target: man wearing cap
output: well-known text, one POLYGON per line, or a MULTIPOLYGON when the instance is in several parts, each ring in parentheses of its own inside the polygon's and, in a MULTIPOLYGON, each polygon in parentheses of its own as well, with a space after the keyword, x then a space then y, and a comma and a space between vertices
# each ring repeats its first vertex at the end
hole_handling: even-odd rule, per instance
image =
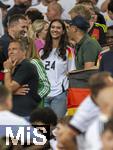
POLYGON ((101 46, 99 44, 96 40, 91 38, 88 34, 87 32, 89 27, 91 26, 89 24, 85 18, 81 16, 77 16, 71 20, 70 23, 71 27, 70 25, 69 34, 70 38, 74 40, 76 43, 75 49, 76 51, 76 68, 79 69, 88 69, 96 65, 98 57, 99 52, 102 50, 101 46))

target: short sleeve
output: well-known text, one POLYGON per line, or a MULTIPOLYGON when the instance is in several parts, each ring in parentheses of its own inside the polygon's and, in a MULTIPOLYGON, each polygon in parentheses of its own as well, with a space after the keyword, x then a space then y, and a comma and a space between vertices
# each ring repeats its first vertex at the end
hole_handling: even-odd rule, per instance
POLYGON ((13 76, 13 80, 20 84, 21 85, 27 83, 30 79, 30 78, 34 76, 34 72, 37 72, 35 66, 29 62, 25 62, 21 64, 22 65, 18 67, 14 75, 13 76))
POLYGON ((84 62, 96 62, 96 61, 98 57, 99 51, 101 51, 101 48, 98 43, 93 43, 96 42, 96 41, 92 39, 92 41, 90 41, 86 44, 84 45, 83 50, 83 56, 84 62))

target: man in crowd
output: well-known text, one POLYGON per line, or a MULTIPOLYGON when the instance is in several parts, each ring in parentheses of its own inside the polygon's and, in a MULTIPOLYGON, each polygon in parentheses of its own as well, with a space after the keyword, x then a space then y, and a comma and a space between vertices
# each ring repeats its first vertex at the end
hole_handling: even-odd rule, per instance
POLYGON ((29 123, 21 117, 14 114, 9 111, 11 110, 13 105, 12 104, 12 95, 10 91, 5 87, 4 86, 0 86, 0 125, 10 125, 8 124, 13 125, 29 125, 29 123))
MULTIPOLYGON (((13 147, 12 148, 11 145, 6 145, 6 127, 11 127, 13 134, 13 135, 14 136, 10 135, 11 139, 11 143, 8 143, 13 145, 15 141, 15 143, 20 144, 17 142, 19 142, 18 140, 16 141, 17 138, 14 138, 15 137, 16 137, 20 126, 21 127, 25 127, 24 130, 24 138, 23 142, 26 146, 26 144, 25 144, 28 139, 27 134, 27 127, 30 127, 30 137, 29 137, 31 141, 31 147, 29 148, 34 147, 35 147, 35 149, 41 148, 39 149, 43 148, 43 143, 42 146, 37 145, 36 147, 36 145, 34 146, 35 145, 32 146, 33 142, 32 144, 32 140, 34 137, 34 129, 29 122, 28 122, 23 118, 11 112, 10 112, 13 106, 12 97, 12 95, 10 91, 4 86, 0 86, 0 149, 4 149, 6 148, 13 149, 13 147), (15 140, 13 142, 13 137, 14 139, 15 140)), ((42 135, 38 131, 36 132, 40 134, 37 134, 37 139, 36 143, 38 140, 38 138, 43 138, 43 141, 44 139, 46 143, 46 141, 45 136, 42 135)), ((14 149, 23 149, 23 147, 21 145, 19 146, 16 145, 14 149)), ((42 142, 41 140, 40 142, 42 142)), ((9 140, 9 137, 8 138, 9 140)))
POLYGON ((1 37, 0 42, 2 49, 1 53, 0 54, 0 70, 4 69, 3 68, 3 63, 8 57, 8 48, 10 40, 18 38, 18 36, 23 36, 27 33, 28 27, 28 25, 26 17, 22 15, 16 15, 12 16, 9 20, 8 27, 8 33, 6 33, 1 37))
POLYGON ((101 140, 100 137, 104 128, 104 124, 110 119, 113 118, 113 84, 111 87, 107 87, 101 90, 100 91, 97 97, 96 96, 96 101, 100 109, 100 114, 98 116, 89 127, 87 131, 85 137, 86 137, 85 146, 86 144, 86 149, 88 150, 92 150, 103 149, 102 146, 101 140), (93 134, 93 139, 92 137, 93 134))
POLYGON ((103 54, 102 58, 100 62, 99 71, 109 71, 112 75, 113 77, 113 62, 112 64, 113 60, 112 57, 113 59, 113 50, 111 50, 103 54))
POLYGON ((5 72, 4 82, 5 86, 13 93, 13 107, 12 112, 21 116, 29 116, 32 111, 38 106, 38 102, 40 101, 40 97, 37 93, 38 89, 38 80, 39 80, 38 76, 37 71, 34 65, 30 63, 31 62, 26 59, 26 52, 28 49, 28 44, 26 40, 24 39, 20 40, 12 40, 9 45, 8 52, 8 58, 4 63, 4 74, 5 72), (26 95, 15 95, 16 90, 22 86, 23 85, 24 85, 27 84, 30 90, 26 95))
MULTIPOLYGON (((113 79, 110 74, 111 73, 103 72, 102 73, 98 73, 92 76, 90 80, 89 79, 89 83, 91 91, 91 96, 89 96, 83 101, 79 107, 77 112, 74 115, 72 119, 69 124, 69 127, 63 130, 62 129, 61 139, 59 139, 62 144, 65 145, 69 137, 75 136, 79 137, 78 135, 84 134, 87 130, 88 128, 99 114, 100 111, 98 106, 97 105, 96 98, 101 90, 107 87, 113 86, 113 79)), ((79 146, 83 148, 84 148, 84 144, 83 142, 81 146, 81 143, 79 146)))
POLYGON ((51 21, 55 19, 61 19, 61 16, 63 12, 63 10, 60 4, 56 2, 51 2, 48 6, 46 16, 44 17, 48 17, 44 19, 50 21, 51 21))
POLYGON ((80 16, 75 16, 77 17, 74 17, 70 23, 69 33, 70 39, 73 39, 76 43, 75 50, 76 48, 76 56, 75 54, 76 60, 76 68, 79 69, 87 69, 92 67, 96 65, 97 63, 98 56, 102 49, 98 42, 94 39, 93 39, 89 36, 87 32, 89 27, 90 27, 89 23, 88 22, 84 17, 80 16))
POLYGON ((25 14, 25 13, 28 8, 30 4, 30 0, 14 0, 14 6, 9 10, 7 15, 4 21, 4 27, 7 27, 8 22, 11 16, 13 16, 15 14, 25 14))

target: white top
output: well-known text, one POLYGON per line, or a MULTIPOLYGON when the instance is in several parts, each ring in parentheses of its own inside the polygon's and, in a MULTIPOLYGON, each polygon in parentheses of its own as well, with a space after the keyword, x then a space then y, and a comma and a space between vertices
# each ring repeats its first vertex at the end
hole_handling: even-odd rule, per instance
POLYGON ((5 111, 0 111, 0 125, 30 125, 30 123, 28 122, 23 118, 7 110, 3 110, 5 111))
POLYGON ((58 2, 62 7, 64 11, 63 12, 61 16, 61 19, 64 20, 71 20, 71 18, 68 12, 75 6, 76 2, 76 0, 59 0, 58 2))
POLYGON ((71 15, 70 17, 69 13, 64 10, 61 15, 61 19, 64 20, 71 20, 71 15))
POLYGON ((4 30, 2 20, 2 11, 0 7, 0 36, 1 38, 4 34, 4 30))
POLYGON ((104 1, 105 3, 105 0, 98 0, 97 5, 96 6, 100 9, 104 1))
POLYGON ((54 139, 51 139, 50 142, 50 146, 52 149, 53 150, 57 150, 57 146, 58 142, 54 139))
MULTIPOLYGON (((11 127, 11 129, 13 133, 14 136, 16 136, 18 132, 17 132, 20 126, 24 126, 28 127, 26 126, 30 127, 30 135, 31 136, 27 137, 27 130, 24 131, 24 136, 25 140, 24 138, 25 142, 28 138, 28 140, 32 140, 34 136, 34 128, 32 127, 31 126, 29 122, 28 122, 23 118, 15 114, 14 114, 11 112, 7 110, 3 110, 5 111, 0 111, 0 137, 3 137, 7 135, 6 132, 7 134, 6 129, 6 127, 11 127)), ((43 138, 43 140, 46 140, 46 138, 43 134, 42 136, 39 132, 39 135, 35 135, 41 138, 43 138)), ((10 136, 12 136, 11 134, 10 136)), ((38 131, 37 132, 38 134, 38 131)))
POLYGON ((59 0, 58 3, 60 3, 63 9, 67 12, 68 12, 75 6, 76 0, 59 0))
POLYGON ((39 4, 38 0, 32 0, 32 4, 31 2, 32 6, 39 4))
POLYGON ((11 9, 14 5, 14 0, 1 0, 4 4, 9 5, 10 5, 10 8, 8 8, 8 10, 11 9))
POLYGON ((102 149, 102 145, 100 137, 104 126, 103 126, 106 121, 107 123, 108 119, 104 114, 99 114, 99 115, 90 126, 87 131, 85 137, 85 150, 100 150, 102 149), (92 137, 93 135, 93 139, 92 137))
POLYGON ((99 109, 92 100, 90 96, 86 97, 85 99, 78 108, 76 113, 74 115, 70 122, 70 126, 71 125, 79 130, 84 133, 85 132, 86 132, 88 128, 94 120, 98 115, 99 113, 99 109))
POLYGON ((99 134, 99 119, 96 119, 94 122, 89 128, 86 134, 85 141, 85 150, 100 150, 101 148, 101 142, 99 134))
POLYGON ((48 7, 43 5, 41 2, 37 5, 29 7, 32 8, 34 8, 39 10, 40 12, 45 14, 46 12, 47 14, 47 9, 48 7))
MULTIPOLYGON (((75 59, 73 50, 70 48, 68 48, 66 52, 67 52, 66 54, 67 58, 66 61, 62 61, 64 60, 60 57, 58 55, 56 51, 56 47, 55 49, 53 49, 48 58, 43 60, 42 61, 45 67, 46 72, 50 83, 51 85, 51 90, 48 96, 51 97, 57 96, 58 95, 62 93, 63 91, 63 87, 66 91, 68 87, 68 83, 67 74, 68 72, 74 70, 75 68, 75 59)), ((42 55, 43 51, 44 50, 40 51, 40 55, 42 55)))

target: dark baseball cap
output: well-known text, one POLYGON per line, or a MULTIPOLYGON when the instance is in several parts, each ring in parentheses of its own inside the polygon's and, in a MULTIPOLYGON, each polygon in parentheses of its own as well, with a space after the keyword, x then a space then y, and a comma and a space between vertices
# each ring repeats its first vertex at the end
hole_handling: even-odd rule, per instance
POLYGON ((69 24, 75 26, 80 29, 86 32, 90 26, 89 22, 83 17, 79 15, 79 16, 74 17, 72 20, 68 21, 69 24))
POLYGON ((10 5, 7 5, 3 3, 0 1, 0 8, 2 8, 6 9, 10 7, 10 5))

